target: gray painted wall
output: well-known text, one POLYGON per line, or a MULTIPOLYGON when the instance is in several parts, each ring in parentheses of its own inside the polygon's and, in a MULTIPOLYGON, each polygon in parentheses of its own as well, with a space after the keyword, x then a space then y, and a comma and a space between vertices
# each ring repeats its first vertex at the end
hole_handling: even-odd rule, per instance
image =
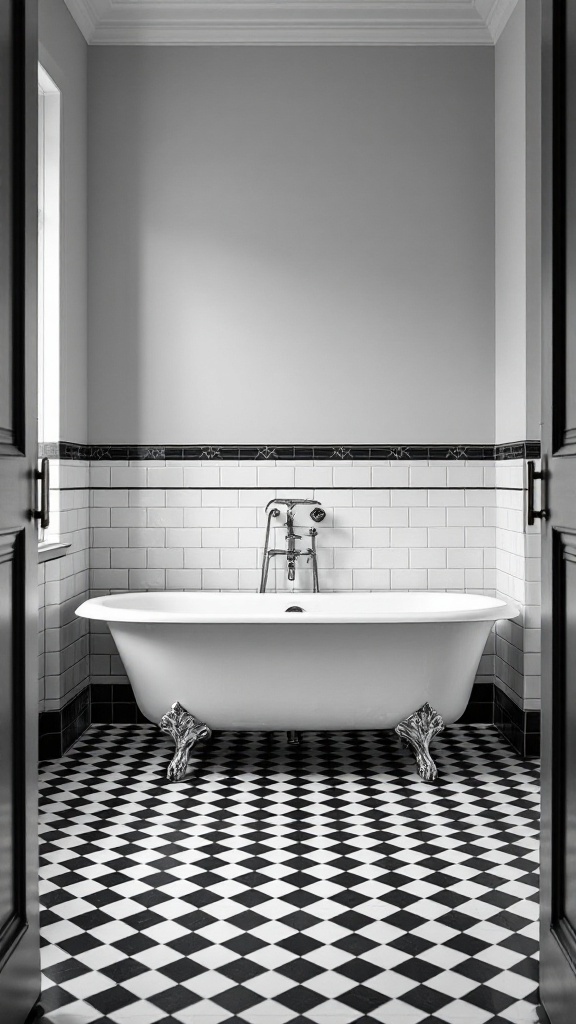
POLYGON ((516 7, 495 47, 495 164, 496 228, 495 249, 496 287, 495 317, 496 339, 496 442, 540 437, 540 67, 539 4, 520 4, 516 7))
POLYGON ((92 442, 173 443, 490 442, 494 437, 494 56, 492 48, 244 48, 92 47, 89 52, 89 437, 92 442))
POLYGON ((541 384, 541 140, 541 4, 528 4, 525 10, 526 26, 526 208, 526 273, 527 279, 526 312, 527 332, 526 342, 527 360, 526 385, 526 437, 540 439, 542 420, 541 384))
POLYGON ((39 5, 39 60, 61 90, 62 129, 61 134, 61 365, 60 396, 61 402, 60 437, 49 440, 65 439, 81 442, 87 441, 87 78, 88 46, 62 0, 43 0, 39 5))

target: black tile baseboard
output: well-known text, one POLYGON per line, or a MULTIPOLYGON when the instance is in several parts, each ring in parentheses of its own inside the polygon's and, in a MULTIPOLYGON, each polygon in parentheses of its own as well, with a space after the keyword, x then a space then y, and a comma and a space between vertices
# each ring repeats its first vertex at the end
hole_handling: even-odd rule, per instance
MULTIPOLYGON (((91 686, 91 720, 93 724, 128 724, 149 722, 137 706, 131 684, 93 684, 91 686)), ((492 682, 474 684, 470 700, 464 713, 458 721, 462 724, 492 724, 494 709, 494 687, 492 682)))
POLYGON ((328 445, 161 445, 108 445, 78 444, 66 441, 40 444, 39 455, 57 459, 114 461, 119 460, 139 461, 144 460, 241 460, 344 460, 397 460, 401 461, 426 460, 503 460, 540 457, 540 442, 532 439, 502 444, 475 445, 463 444, 441 445, 348 445, 344 444, 328 445))
MULTIPOLYGON (((148 721, 138 707, 130 683, 115 684, 90 684, 60 710, 39 713, 39 754, 41 760, 60 757, 83 733, 89 724, 131 724, 144 723, 148 721)), ((465 711, 459 720, 460 724, 493 724, 522 758, 540 755, 540 711, 523 711, 497 686, 490 682, 476 682, 473 687, 471 697, 465 711)))
POLYGON ((41 712, 39 716, 39 756, 41 760, 59 757, 79 738, 90 724, 91 715, 90 687, 88 683, 82 691, 59 710, 55 711, 41 712))
MULTIPOLYGON (((90 723, 99 724, 131 724, 144 723, 148 721, 138 707, 131 685, 127 683, 90 684, 60 710, 41 713, 39 719, 39 751, 41 760, 60 757, 82 734, 90 723)), ((459 724, 494 724, 499 731, 522 757, 538 756, 540 745, 540 711, 523 711, 501 690, 491 682, 476 682, 473 688, 470 700, 464 713, 459 720, 459 724)))
POLYGON ((541 716, 539 711, 524 711, 514 703, 508 695, 497 686, 494 686, 494 723, 497 729, 523 758, 540 755, 540 720, 541 716))
POLYGON ((494 684, 491 682, 476 682, 473 687, 470 699, 463 715, 458 720, 459 724, 493 724, 494 698, 494 684))
POLYGON ((130 724, 149 722, 138 707, 130 683, 120 684, 114 683, 112 684, 91 684, 91 717, 92 723, 130 724))

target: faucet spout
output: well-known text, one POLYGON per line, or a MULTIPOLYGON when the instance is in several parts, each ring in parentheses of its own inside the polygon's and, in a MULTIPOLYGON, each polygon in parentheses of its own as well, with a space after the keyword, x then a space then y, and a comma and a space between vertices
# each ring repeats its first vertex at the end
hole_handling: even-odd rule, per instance
POLYGON ((295 579, 295 563, 293 562, 289 562, 288 565, 288 580, 292 583, 295 579))

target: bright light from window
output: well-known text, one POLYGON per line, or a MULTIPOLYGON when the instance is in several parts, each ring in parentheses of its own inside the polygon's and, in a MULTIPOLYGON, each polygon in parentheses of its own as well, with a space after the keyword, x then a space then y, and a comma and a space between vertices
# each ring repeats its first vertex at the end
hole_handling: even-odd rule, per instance
MULTIPOLYGON (((41 444, 60 440, 60 90, 40 64, 38 70, 38 343, 38 439, 41 444)), ((55 527, 56 515, 49 528, 39 540, 52 542, 58 538, 58 531, 55 527)), ((57 487, 57 465, 51 468, 51 486, 57 487)))

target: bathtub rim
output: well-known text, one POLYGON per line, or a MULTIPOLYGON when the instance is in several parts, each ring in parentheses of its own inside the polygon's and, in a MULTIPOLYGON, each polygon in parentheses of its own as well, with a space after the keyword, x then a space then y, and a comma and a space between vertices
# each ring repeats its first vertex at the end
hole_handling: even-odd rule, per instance
POLYGON ((239 592, 165 591, 134 591, 89 598, 76 608, 76 616, 108 622, 124 622, 148 624, 207 624, 211 623, 282 624, 289 626, 318 623, 327 624, 389 623, 491 621, 516 618, 521 611, 514 601, 489 596, 449 591, 396 591, 362 592, 346 591, 316 595, 305 593, 286 593, 266 595, 239 592), (374 604, 385 595, 393 594, 413 597, 414 609, 353 610, 354 597, 373 599, 374 604), (163 611, 156 607, 144 608, 142 604, 148 603, 152 606, 166 600, 165 595, 185 597, 201 597, 206 606, 200 611, 163 611), (349 604, 335 612, 333 608, 321 614, 315 610, 287 613, 289 607, 295 605, 305 606, 310 597, 330 597, 332 605, 348 599, 349 604), (418 599, 432 594, 439 597, 465 599, 458 607, 418 608, 418 599), (264 604, 269 597, 273 597, 275 605, 282 605, 280 610, 267 608, 256 615, 253 610, 242 610, 242 600, 257 598, 264 604), (218 607, 219 603, 224 607, 227 601, 239 604, 237 611, 218 607), (140 607, 129 607, 129 600, 140 599, 140 607))

